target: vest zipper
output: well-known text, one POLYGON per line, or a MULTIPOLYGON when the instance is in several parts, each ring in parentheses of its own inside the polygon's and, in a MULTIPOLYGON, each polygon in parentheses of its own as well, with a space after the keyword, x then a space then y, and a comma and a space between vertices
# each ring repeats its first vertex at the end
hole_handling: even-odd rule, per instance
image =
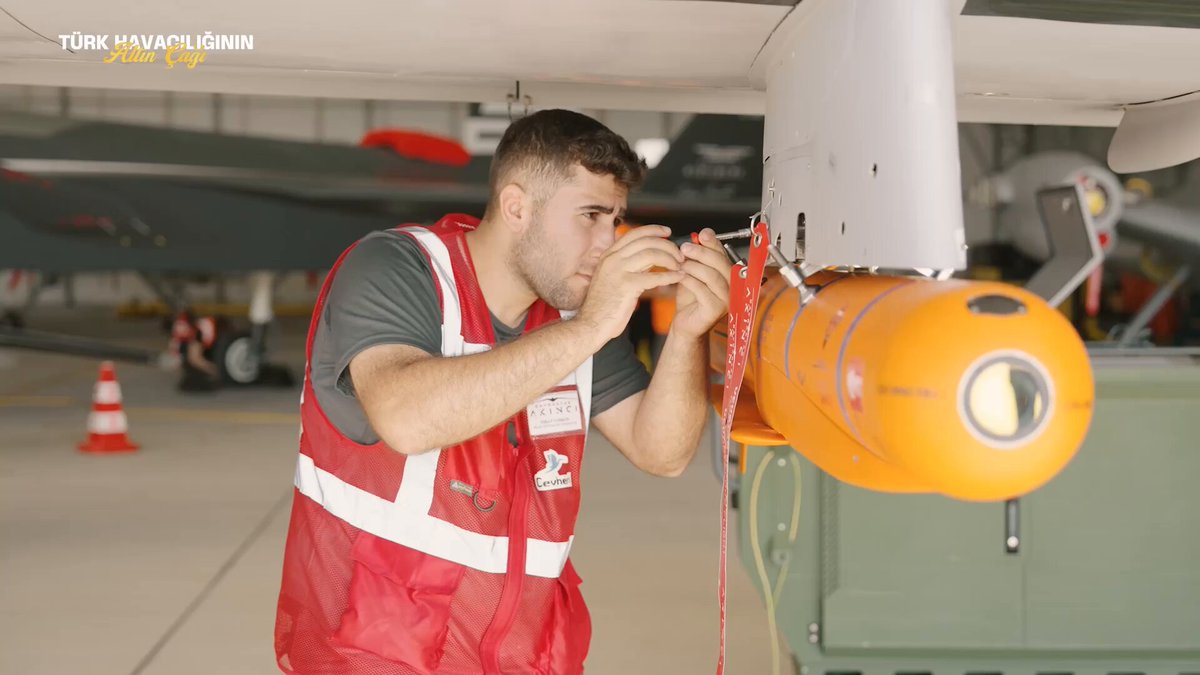
POLYGON ((527 553, 527 518, 529 498, 529 476, 521 475, 520 431, 511 419, 506 425, 507 440, 512 451, 513 465, 510 473, 510 492, 513 497, 508 526, 508 558, 503 588, 494 617, 480 643, 481 660, 485 675, 501 675, 500 662, 500 649, 513 624, 521 598, 524 579, 527 553))
POLYGON ((512 452, 514 458, 519 455, 519 441, 516 430, 516 425, 514 421, 510 420, 506 426, 508 442, 509 442, 512 452))

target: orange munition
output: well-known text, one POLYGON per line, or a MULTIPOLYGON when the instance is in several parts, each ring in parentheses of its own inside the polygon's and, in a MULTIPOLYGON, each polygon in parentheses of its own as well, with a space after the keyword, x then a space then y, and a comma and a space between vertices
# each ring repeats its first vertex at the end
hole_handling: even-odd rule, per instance
MULTIPOLYGON (((734 440, 757 445, 788 444, 838 480, 868 489, 889 492, 933 492, 964 500, 1002 500, 1023 495, 1046 483, 1068 463, 1084 440, 1092 415, 1094 391, 1092 373, 1085 347, 1067 320, 1037 296, 1007 284, 821 272, 808 280, 817 294, 801 307, 799 292, 775 275, 763 289, 752 335, 745 384, 733 427, 734 440)), ((711 367, 723 371, 726 339, 721 327, 712 334, 711 367)))

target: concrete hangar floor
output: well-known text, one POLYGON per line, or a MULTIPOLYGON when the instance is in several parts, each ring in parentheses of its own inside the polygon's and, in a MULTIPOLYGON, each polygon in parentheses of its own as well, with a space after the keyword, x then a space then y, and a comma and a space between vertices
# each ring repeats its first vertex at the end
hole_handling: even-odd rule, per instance
MULTIPOLYGON (((116 364, 132 439, 142 447, 133 454, 104 456, 80 453, 99 363, 91 359, 0 349, 0 640, 0 673, 34 675, 84 672, 99 674, 273 673, 272 630, 297 450, 298 390, 224 390, 211 396, 186 396, 175 391, 175 375, 142 366, 116 364)), ((593 673, 662 674, 709 672, 715 664, 718 623, 716 589, 720 489, 706 456, 700 454, 680 479, 656 479, 640 474, 596 433, 587 451, 588 479, 573 557, 595 625, 587 669, 593 673)), ((731 549, 728 625, 730 673, 770 673, 770 645, 763 606, 731 549)), ((152 322, 118 322, 77 312, 45 319, 38 328, 93 335, 144 348, 161 347, 161 333, 152 322)), ((275 357, 300 371, 304 322, 282 318, 272 340, 275 357)), ((731 548, 737 544, 736 519, 731 517, 731 548)))

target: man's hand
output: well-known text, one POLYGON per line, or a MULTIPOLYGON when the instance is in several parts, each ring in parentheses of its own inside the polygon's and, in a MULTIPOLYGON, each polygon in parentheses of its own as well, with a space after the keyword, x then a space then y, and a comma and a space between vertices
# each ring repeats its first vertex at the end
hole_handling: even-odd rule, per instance
POLYGON ((197 341, 193 340, 188 342, 187 351, 187 361, 194 367, 202 371, 211 379, 217 379, 219 375, 216 365, 208 361, 203 354, 203 349, 197 341))
POLYGON ((623 333, 642 293, 653 288, 684 282, 686 275, 681 269, 686 260, 676 245, 669 240, 670 229, 662 226, 646 226, 633 229, 616 242, 602 257, 595 271, 579 315, 580 319, 595 327, 595 337, 600 346, 623 333), (650 271, 657 267, 664 271, 650 271))
POLYGON ((684 244, 681 251, 685 259, 681 268, 685 275, 679 283, 676 304, 676 312, 671 330, 684 337, 698 338, 706 334, 719 319, 728 313, 730 289, 729 285, 732 265, 712 230, 706 228, 699 234, 700 244, 684 244))
POLYGON ((695 455, 707 415, 708 379, 706 373, 707 342, 701 339, 719 318, 728 312, 731 264, 712 230, 706 229, 699 236, 700 245, 685 244, 682 250, 681 277, 676 288, 676 315, 647 390, 628 398, 595 418, 595 425, 635 466, 654 475, 676 476, 682 473, 695 455))

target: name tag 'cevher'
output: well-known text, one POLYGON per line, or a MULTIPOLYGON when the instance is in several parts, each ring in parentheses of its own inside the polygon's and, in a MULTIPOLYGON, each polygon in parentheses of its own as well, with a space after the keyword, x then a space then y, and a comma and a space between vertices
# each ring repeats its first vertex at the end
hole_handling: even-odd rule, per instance
POLYGON ((578 433, 583 430, 583 418, 581 402, 577 387, 565 387, 552 390, 544 394, 526 408, 530 433, 534 438, 578 433))

